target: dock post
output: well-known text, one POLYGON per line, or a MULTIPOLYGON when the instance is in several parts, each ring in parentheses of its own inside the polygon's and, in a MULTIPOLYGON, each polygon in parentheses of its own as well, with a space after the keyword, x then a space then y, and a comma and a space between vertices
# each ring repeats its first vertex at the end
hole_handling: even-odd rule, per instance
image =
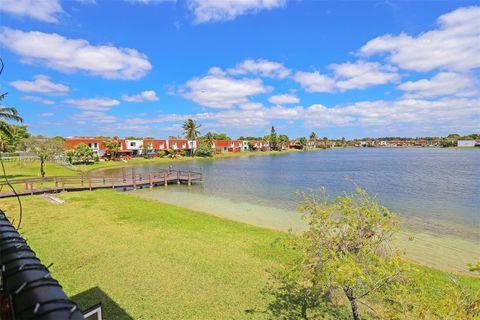
POLYGON ((126 176, 125 167, 123 167, 122 170, 123 182, 126 182, 126 176))
POLYGON ((150 188, 154 187, 153 186, 152 179, 152 175, 150 172, 149 177, 150 188))
POLYGON ((92 188, 92 185, 90 177, 88 180, 89 184, 89 189, 91 192, 92 188))
POLYGON ((63 178, 62 181, 62 191, 65 191, 65 182, 63 178))
POLYGON ((167 186, 168 184, 167 176, 167 172, 165 172, 163 173, 164 181, 164 185, 167 186))
POLYGON ((114 179, 112 176, 111 179, 112 189, 114 189, 115 188, 114 183, 114 179))
POLYGON ((191 181, 191 172, 189 169, 188 176, 188 186, 191 186, 192 182, 191 181))
POLYGON ((106 181, 105 176, 103 176, 102 183, 104 186, 106 183, 106 181))
POLYGON ((136 176, 134 175, 132 176, 133 184, 133 190, 136 190, 136 176))
POLYGON ((180 171, 177 171, 177 184, 180 184, 180 171))
POLYGON ((84 177, 82 173, 81 178, 81 185, 83 188, 84 184, 84 177))
POLYGON ((33 182, 30 182, 30 194, 33 195, 33 182))
POLYGON ((58 182, 57 177, 54 177, 55 187, 55 189, 58 189, 58 182))
POLYGON ((29 184, 27 180, 25 183, 25 188, 28 192, 29 188, 29 184))

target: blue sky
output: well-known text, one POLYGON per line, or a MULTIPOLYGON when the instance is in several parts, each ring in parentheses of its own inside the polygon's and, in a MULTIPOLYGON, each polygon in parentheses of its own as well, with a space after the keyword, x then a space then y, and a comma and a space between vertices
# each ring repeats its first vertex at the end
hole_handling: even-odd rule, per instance
POLYGON ((1 81, 1 90, 10 92, 4 104, 17 107, 33 133, 48 135, 131 135, 164 137, 181 133, 180 124, 190 116, 202 124, 202 131, 226 132, 235 137, 242 135, 265 135, 274 124, 278 131, 295 138, 315 131, 320 136, 339 137, 444 135, 452 132, 465 133, 480 132, 480 8, 477 1, 431 1, 413 2, 377 1, 198 0, 174 1, 134 0, 120 1, 0 0, 0 54, 6 65, 1 81))

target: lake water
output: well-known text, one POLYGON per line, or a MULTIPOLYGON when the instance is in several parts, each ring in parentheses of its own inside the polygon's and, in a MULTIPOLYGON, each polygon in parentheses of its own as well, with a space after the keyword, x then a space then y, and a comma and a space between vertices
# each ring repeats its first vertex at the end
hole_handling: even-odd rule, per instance
MULTIPOLYGON (((205 176, 204 186, 172 186, 137 192, 145 196, 259 225, 285 229, 301 227, 301 223, 295 210, 299 201, 296 191, 306 191, 324 186, 333 196, 346 191, 353 191, 356 183, 365 188, 372 194, 377 194, 380 201, 397 214, 409 228, 417 227, 451 233, 458 233, 468 238, 478 238, 480 225, 480 149, 396 148, 346 148, 338 149, 247 157, 239 157, 210 160, 197 160, 173 164, 175 168, 194 169, 200 168, 205 176)), ((135 166, 137 172, 147 172, 168 166, 164 164, 135 166)), ((120 168, 102 169, 102 174, 119 174, 120 168)))

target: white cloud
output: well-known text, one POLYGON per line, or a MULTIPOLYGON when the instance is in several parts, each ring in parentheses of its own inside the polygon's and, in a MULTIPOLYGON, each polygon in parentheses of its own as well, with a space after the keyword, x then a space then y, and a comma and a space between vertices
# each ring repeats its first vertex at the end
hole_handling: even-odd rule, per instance
POLYGON ((286 4, 286 0, 188 0, 187 3, 188 8, 193 12, 196 23, 204 23, 220 21, 228 21, 233 20, 238 16, 251 13, 255 13, 262 10, 269 10, 282 7, 286 4))
POLYGON ((364 89, 372 86, 384 84, 397 81, 400 77, 396 72, 396 69, 390 66, 385 66, 375 62, 360 61, 353 63, 349 62, 340 64, 332 64, 327 67, 333 70, 334 75, 324 75, 317 71, 311 72, 307 72, 299 71, 294 75, 293 79, 301 85, 307 92, 329 92, 342 91, 354 89, 364 89))
POLYGON ((62 101, 67 104, 72 105, 83 110, 98 111, 106 111, 110 110, 113 106, 117 106, 121 103, 117 100, 109 98, 97 97, 98 98, 80 99, 69 99, 62 101))
POLYGON ((119 119, 115 116, 104 113, 106 112, 96 111, 85 111, 78 114, 73 115, 71 119, 77 120, 79 124, 92 122, 97 123, 114 123, 118 122, 119 119))
POLYGON ((383 53, 387 54, 388 60, 404 69, 424 72, 439 68, 454 71, 464 71, 480 67, 480 7, 464 7, 440 16, 437 21, 440 26, 436 29, 420 34, 415 37, 403 33, 397 36, 389 35, 378 37, 368 42, 360 49, 360 53, 367 56, 383 53))
POLYGON ((41 97, 33 96, 24 96, 20 97, 20 100, 25 101, 30 101, 38 103, 45 105, 51 105, 55 104, 55 102, 51 100, 42 98, 41 97))
POLYGON ((134 49, 126 48, 118 48, 111 45, 100 45, 96 46, 92 45, 87 41, 82 39, 69 39, 54 33, 46 33, 35 31, 25 32, 8 28, 3 28, 0 32, 0 43, 7 48, 20 56, 23 63, 41 64, 59 71, 66 72, 84 71, 90 74, 102 77, 108 79, 118 79, 135 80, 141 78, 150 71, 152 67, 146 55, 143 54, 134 49))
POLYGON ((263 104, 262 103, 254 102, 250 102, 242 104, 238 107, 243 110, 252 110, 261 109, 263 108, 263 104))
POLYGON ((57 83, 52 82, 48 76, 44 75, 35 75, 33 81, 27 81, 21 80, 10 82, 10 84, 18 90, 24 92, 33 92, 49 94, 56 95, 62 95, 66 94, 70 91, 69 87, 63 84, 57 83))
POLYGON ((144 91, 136 95, 130 96, 124 94, 121 96, 122 100, 123 100, 127 102, 139 102, 152 101, 156 101, 160 99, 156 96, 156 92, 152 90, 147 90, 149 91, 144 91))
POLYGON ((358 89, 363 89, 372 86, 384 84, 399 80, 399 75, 397 74, 395 69, 389 66, 382 66, 381 64, 374 62, 357 61, 356 63, 333 64, 329 66, 335 73, 337 80, 335 86, 341 90, 358 89))
POLYGON ((43 112, 45 113, 41 113, 40 116, 45 117, 50 117, 54 115, 54 113, 50 112, 43 112))
POLYGON ((308 92, 335 92, 335 81, 333 78, 320 74, 318 71, 310 72, 297 71, 294 76, 293 79, 297 82, 308 92))
POLYGON ((253 60, 248 59, 241 63, 236 65, 236 67, 227 70, 228 73, 234 75, 240 75, 253 74, 271 78, 282 79, 286 78, 290 75, 291 71, 284 66, 283 64, 263 59, 253 60))
POLYGON ((58 23, 58 16, 64 13, 64 12, 60 3, 60 0, 0 0, 0 11, 6 12, 6 13, 18 16, 25 16, 45 22, 54 23, 58 23))
POLYGON ((465 97, 479 95, 480 81, 472 75, 449 72, 440 72, 430 79, 423 79, 416 81, 408 81, 398 86, 397 88, 406 92, 406 97, 413 98, 430 98, 442 96, 452 96, 465 97))
POLYGON ((268 101, 274 104, 280 104, 278 105, 287 104, 292 104, 299 103, 299 98, 294 95, 290 94, 281 94, 279 95, 275 95, 269 98, 268 101))
POLYGON ((183 96, 203 106, 214 108, 224 109, 233 108, 234 106, 244 104, 248 102, 248 97, 253 96, 271 91, 271 88, 263 85, 261 79, 235 79, 219 74, 209 74, 207 76, 190 80, 183 86, 182 91, 183 96))

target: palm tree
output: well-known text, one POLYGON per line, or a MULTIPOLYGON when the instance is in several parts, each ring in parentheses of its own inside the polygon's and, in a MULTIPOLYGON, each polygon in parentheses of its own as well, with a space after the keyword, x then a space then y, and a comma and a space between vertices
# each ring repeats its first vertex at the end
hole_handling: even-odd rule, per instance
POLYGON ((203 142, 207 143, 207 145, 211 148, 213 146, 215 139, 215 137, 213 133, 211 132, 207 132, 203 138, 203 142))
MULTIPOLYGON (((199 137, 200 133, 198 130, 201 126, 202 125, 197 125, 196 121, 191 119, 188 119, 183 123, 182 128, 183 128, 186 139, 194 141, 199 137)), ((195 155, 194 154, 194 149, 192 145, 191 152, 191 156, 195 155)))
POLYGON ((1 133, 8 137, 13 137, 14 132, 14 128, 8 123, 4 120, 11 120, 19 122, 23 122, 23 118, 19 116, 17 111, 15 108, 11 107, 3 107, 2 104, 3 99, 6 97, 7 93, 5 93, 0 95, 0 133, 1 133))

